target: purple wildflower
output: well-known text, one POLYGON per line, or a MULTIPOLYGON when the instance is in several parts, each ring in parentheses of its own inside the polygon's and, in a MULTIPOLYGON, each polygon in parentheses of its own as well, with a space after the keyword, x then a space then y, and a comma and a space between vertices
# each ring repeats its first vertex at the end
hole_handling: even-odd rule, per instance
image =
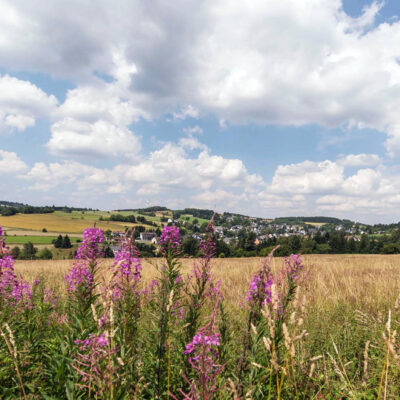
POLYGON ((56 302, 57 304, 56 298, 53 292, 50 288, 45 288, 43 294, 43 303, 48 304, 50 304, 54 309, 56 306, 56 302))
POLYGON ((138 250, 134 244, 133 237, 126 237, 125 239, 116 253, 113 265, 114 270, 114 276, 113 295, 116 300, 123 298, 126 291, 133 292, 141 278, 141 274, 142 268, 138 250))
POLYGON ((96 394, 95 398, 108 398, 107 393, 112 384, 116 367, 111 363, 107 362, 111 355, 115 354, 115 349, 110 349, 110 339, 103 333, 97 336, 90 333, 86 339, 73 341, 78 348, 73 356, 74 360, 71 366, 80 374, 80 379, 79 386, 89 389, 89 392, 93 390, 96 394))
POLYGON ((164 226, 162 233, 160 237, 160 242, 161 248, 163 253, 166 253, 169 249, 173 251, 177 251, 179 247, 181 242, 179 228, 174 226, 164 226))
POLYGON ((300 256, 299 255, 291 254, 289 257, 284 259, 284 262, 287 276, 291 279, 298 279, 299 277, 300 272, 304 269, 304 265, 302 260, 300 256))
POLYGON ((68 285, 67 290, 69 293, 73 293, 77 291, 81 288, 84 288, 90 291, 94 288, 94 281, 89 264, 85 261, 75 262, 75 263, 69 274, 64 277, 68 285))
POLYGON ((69 274, 65 278, 68 285, 67 289, 69 293, 73 293, 79 291, 80 289, 84 289, 86 293, 90 293, 94 287, 94 274, 97 263, 97 258, 104 255, 100 246, 104 241, 104 235, 102 230, 94 227, 94 228, 85 229, 83 235, 83 240, 77 251, 76 260, 69 274))
POLYGON ((214 215, 210 221, 205 230, 207 234, 206 239, 201 240, 199 247, 201 254, 202 252, 203 259, 208 260, 216 256, 216 243, 214 237, 214 227, 213 223, 214 219, 214 215))
POLYGON ((273 284, 273 280, 270 274, 266 273, 262 270, 256 273, 253 277, 251 282, 249 288, 246 298, 247 301, 251 303, 256 303, 258 300, 261 305, 271 302, 271 285, 273 284))
POLYGON ((104 241, 104 234, 102 230, 94 227, 95 228, 89 228, 84 230, 82 243, 78 249, 75 259, 82 259, 86 260, 95 261, 98 257, 102 257, 104 254, 101 246, 104 241))
POLYGON ((222 371, 225 366, 218 364, 218 348, 220 345, 220 335, 216 330, 215 323, 219 300, 217 300, 213 312, 207 325, 199 329, 194 336, 191 342, 187 344, 184 354, 189 355, 189 362, 196 376, 192 382, 188 382, 190 386, 190 393, 186 394, 180 390, 185 399, 200 399, 207 400, 213 398, 215 393, 219 391, 218 380, 218 376, 222 371))
POLYGON ((32 293, 30 285, 21 278, 16 276, 14 269, 14 261, 10 254, 7 246, 5 246, 5 241, 2 235, 2 229, 0 226, 0 297, 10 305, 16 305, 17 303, 24 302, 31 299, 32 293))
POLYGON ((97 336, 90 334, 89 335, 87 339, 81 340, 78 339, 73 342, 78 345, 79 345, 79 350, 82 352, 92 348, 96 349, 100 348, 101 349, 108 345, 108 341, 106 338, 104 333, 103 333, 98 336, 97 336))
MULTIPOLYGON (((196 334, 193 338, 192 342, 189 343, 186 347, 184 354, 190 354, 195 352, 199 347, 206 346, 210 348, 213 346, 220 346, 220 337, 219 333, 209 335, 205 335, 201 332, 196 334)), ((198 361, 198 356, 196 358, 198 361)))

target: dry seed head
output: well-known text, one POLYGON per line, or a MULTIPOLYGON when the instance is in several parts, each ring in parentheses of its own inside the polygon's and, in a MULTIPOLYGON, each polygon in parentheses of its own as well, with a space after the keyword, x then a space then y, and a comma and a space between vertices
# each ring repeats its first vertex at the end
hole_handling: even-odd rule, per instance
POLYGON ((334 348, 335 351, 337 355, 339 354, 338 351, 337 347, 334 341, 332 339, 332 341, 334 348))
POLYGON ((228 383, 233 394, 233 400, 239 400, 238 393, 234 384, 231 378, 228 378, 228 383))
POLYGON ((172 289, 169 296, 169 301, 167 307, 167 312, 169 312, 172 306, 173 302, 173 300, 174 290, 172 289))
POLYGON ((114 323, 114 315, 113 308, 113 304, 111 301, 110 306, 110 312, 109 310, 110 318, 110 323, 112 327, 114 323))
POLYGON ((387 332, 389 333, 389 337, 390 337, 391 321, 391 311, 389 308, 388 317, 388 318, 386 326, 387 332))
POLYGON ((311 378, 314 372, 315 368, 315 363, 312 363, 310 369, 309 376, 307 377, 311 378))
POLYGON ((13 349, 13 354, 15 358, 17 358, 17 354, 15 341, 13 333, 10 328, 8 324, 8 323, 3 324, 8 332, 9 336, 9 340, 12 345, 13 349))
POLYGON ((270 311, 270 309, 267 303, 264 305, 264 309, 262 310, 262 314, 267 320, 270 332, 270 336, 273 337, 274 337, 275 333, 275 323, 270 311))
POLYGON ((323 358, 323 356, 321 355, 317 355, 319 356, 316 356, 312 358, 308 361, 313 362, 314 362, 323 358))
POLYGON ((294 325, 296 320, 296 311, 293 311, 290 317, 290 320, 289 321, 291 325, 294 325))
POLYGON ((251 390, 247 392, 245 396, 245 400, 252 400, 251 395, 251 390))
POLYGON ((293 341, 296 341, 301 340, 307 336, 308 334, 306 330, 303 330, 301 334, 295 337, 293 341))
POLYGON ((272 351, 271 350, 271 341, 268 337, 267 339, 264 335, 263 340, 264 346, 265 346, 268 352, 272 351))
POLYGON ((390 352, 396 360, 400 358, 399 357, 396 352, 394 348, 393 343, 389 341, 388 346, 388 348, 390 352))
POLYGON ((280 368, 277 362, 277 358, 276 351, 274 350, 271 355, 271 363, 273 366, 276 372, 277 372, 281 369, 280 368))
POLYGON ((92 302, 91 307, 92 313, 94 320, 98 325, 99 321, 95 307, 93 303, 92 302))
POLYGON ((293 325, 295 324, 297 311, 299 307, 300 293, 300 287, 298 287, 295 293, 295 297, 293 301, 293 311, 290 317, 290 324, 293 325))
POLYGON ((119 365, 124 366, 124 364, 123 360, 119 357, 117 357, 117 361, 119 365))
POLYGON ((289 351, 291 346, 291 340, 286 323, 283 323, 282 327, 284 336, 284 343, 287 350, 289 351))
POLYGON ((254 335, 255 335, 259 334, 257 332, 257 330, 253 323, 251 323, 251 329, 254 335))
POLYGON ((252 361, 252 365, 256 367, 257 368, 262 369, 263 367, 263 366, 257 363, 253 362, 252 361))
POLYGON ((368 379, 368 362, 369 358, 368 355, 368 351, 370 343, 370 341, 368 340, 365 345, 364 354, 364 359, 363 378, 363 382, 365 385, 368 379))
POLYGON ((279 306, 279 302, 278 293, 276 288, 276 284, 272 284, 271 287, 271 298, 273 307, 273 311, 275 312, 278 310, 279 306))

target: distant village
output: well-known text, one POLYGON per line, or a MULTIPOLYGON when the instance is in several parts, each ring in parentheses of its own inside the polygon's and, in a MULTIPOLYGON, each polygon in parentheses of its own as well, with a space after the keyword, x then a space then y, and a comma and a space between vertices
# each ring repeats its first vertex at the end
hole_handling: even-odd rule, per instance
MULTIPOLYGON (((217 240, 224 243, 228 246, 237 245, 243 237, 251 240, 255 246, 259 246, 263 243, 273 243, 283 239, 297 236, 304 239, 312 239, 319 235, 326 235, 327 232, 337 232, 346 240, 361 241, 361 236, 368 233, 363 225, 356 223, 349 224, 307 223, 277 223, 273 221, 264 219, 241 216, 221 216, 215 220, 214 233, 217 240)), ((164 223, 167 225, 175 225, 181 228, 182 240, 190 240, 201 241, 205 234, 206 221, 201 223, 195 218, 191 220, 183 218, 165 218, 164 223)), ((159 248, 160 232, 159 228, 157 233, 155 229, 137 233, 136 240, 136 244, 144 246, 151 246, 152 250, 159 248)), ((106 236, 111 250, 115 252, 121 239, 125 237, 125 232, 119 231, 112 231, 106 236)), ((377 230, 376 233, 382 233, 377 230)))

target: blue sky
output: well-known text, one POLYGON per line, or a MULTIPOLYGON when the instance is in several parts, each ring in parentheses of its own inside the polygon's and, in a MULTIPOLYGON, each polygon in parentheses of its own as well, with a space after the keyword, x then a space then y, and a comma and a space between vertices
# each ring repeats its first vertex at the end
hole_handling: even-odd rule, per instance
POLYGON ((344 0, 255 0, 244 4, 235 0, 150 2, 100 1, 95 6, 89 1, 28 2, 24 0, 5 1, 0 4, 0 107, 0 199, 36 204, 63 204, 110 209, 162 204, 174 208, 197 206, 267 217, 290 215, 329 215, 370 222, 395 222, 400 211, 400 115, 397 110, 400 98, 400 22, 400 3, 394 0, 378 1, 344 0))

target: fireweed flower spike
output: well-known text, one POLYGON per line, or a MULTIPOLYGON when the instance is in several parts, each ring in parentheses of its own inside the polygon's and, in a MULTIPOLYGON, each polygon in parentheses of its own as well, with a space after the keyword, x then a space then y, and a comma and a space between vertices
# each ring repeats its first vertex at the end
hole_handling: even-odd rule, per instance
POLYGON ((179 228, 174 226, 164 226, 160 239, 161 250, 163 254, 165 254, 169 251, 173 252, 175 253, 179 251, 179 247, 181 243, 179 228))
POLYGON ((98 335, 89 334, 88 338, 81 340, 78 339, 74 341, 76 348, 73 357, 74 362, 70 365, 80 374, 79 386, 88 390, 89 398, 92 391, 96 398, 109 398, 107 391, 110 387, 112 383, 112 379, 115 369, 109 365, 108 360, 115 353, 115 349, 111 350, 109 345, 111 341, 104 332, 98 335))
POLYGON ((124 298, 124 292, 128 291, 132 293, 135 291, 137 285, 141 278, 141 272, 142 270, 141 261, 139 257, 139 252, 134 243, 133 232, 130 237, 126 236, 122 242, 118 250, 115 255, 113 266, 113 296, 115 300, 118 300, 124 298))
POLYGON ((257 306, 261 307, 266 303, 271 303, 271 287, 274 282, 270 267, 271 258, 279 246, 276 246, 270 253, 267 257, 263 260, 259 269, 253 277, 250 284, 246 299, 251 307, 257 306))
POLYGON ((218 376, 225 366, 218 364, 218 348, 220 345, 220 335, 216 330, 216 316, 219 304, 219 300, 217 300, 208 324, 198 330, 194 336, 191 342, 187 344, 184 354, 189 356, 188 360, 192 369, 195 374, 195 379, 189 382, 190 388, 190 393, 186 394, 180 390, 185 399, 195 399, 208 400, 213 398, 215 393, 221 389, 218 385, 218 376))
POLYGON ((10 254, 9 249, 5 244, 5 240, 2 234, 3 232, 0 226, 0 305, 3 301, 10 305, 14 305, 29 302, 32 296, 31 286, 15 274, 14 267, 14 260, 10 254))
POLYGON ((70 294, 79 291, 81 288, 86 294, 91 293, 94 287, 94 276, 97 265, 97 258, 103 256, 102 244, 104 241, 104 235, 102 230, 97 228, 90 228, 84 230, 82 243, 77 251, 75 263, 70 273, 65 278, 68 286, 67 289, 70 294))
POLYGON ((75 259, 85 259, 90 261, 95 262, 98 257, 102 257, 104 255, 101 244, 102 245, 104 241, 104 234, 102 230, 94 227, 95 228, 89 228, 84 230, 82 243, 78 249, 75 259))

